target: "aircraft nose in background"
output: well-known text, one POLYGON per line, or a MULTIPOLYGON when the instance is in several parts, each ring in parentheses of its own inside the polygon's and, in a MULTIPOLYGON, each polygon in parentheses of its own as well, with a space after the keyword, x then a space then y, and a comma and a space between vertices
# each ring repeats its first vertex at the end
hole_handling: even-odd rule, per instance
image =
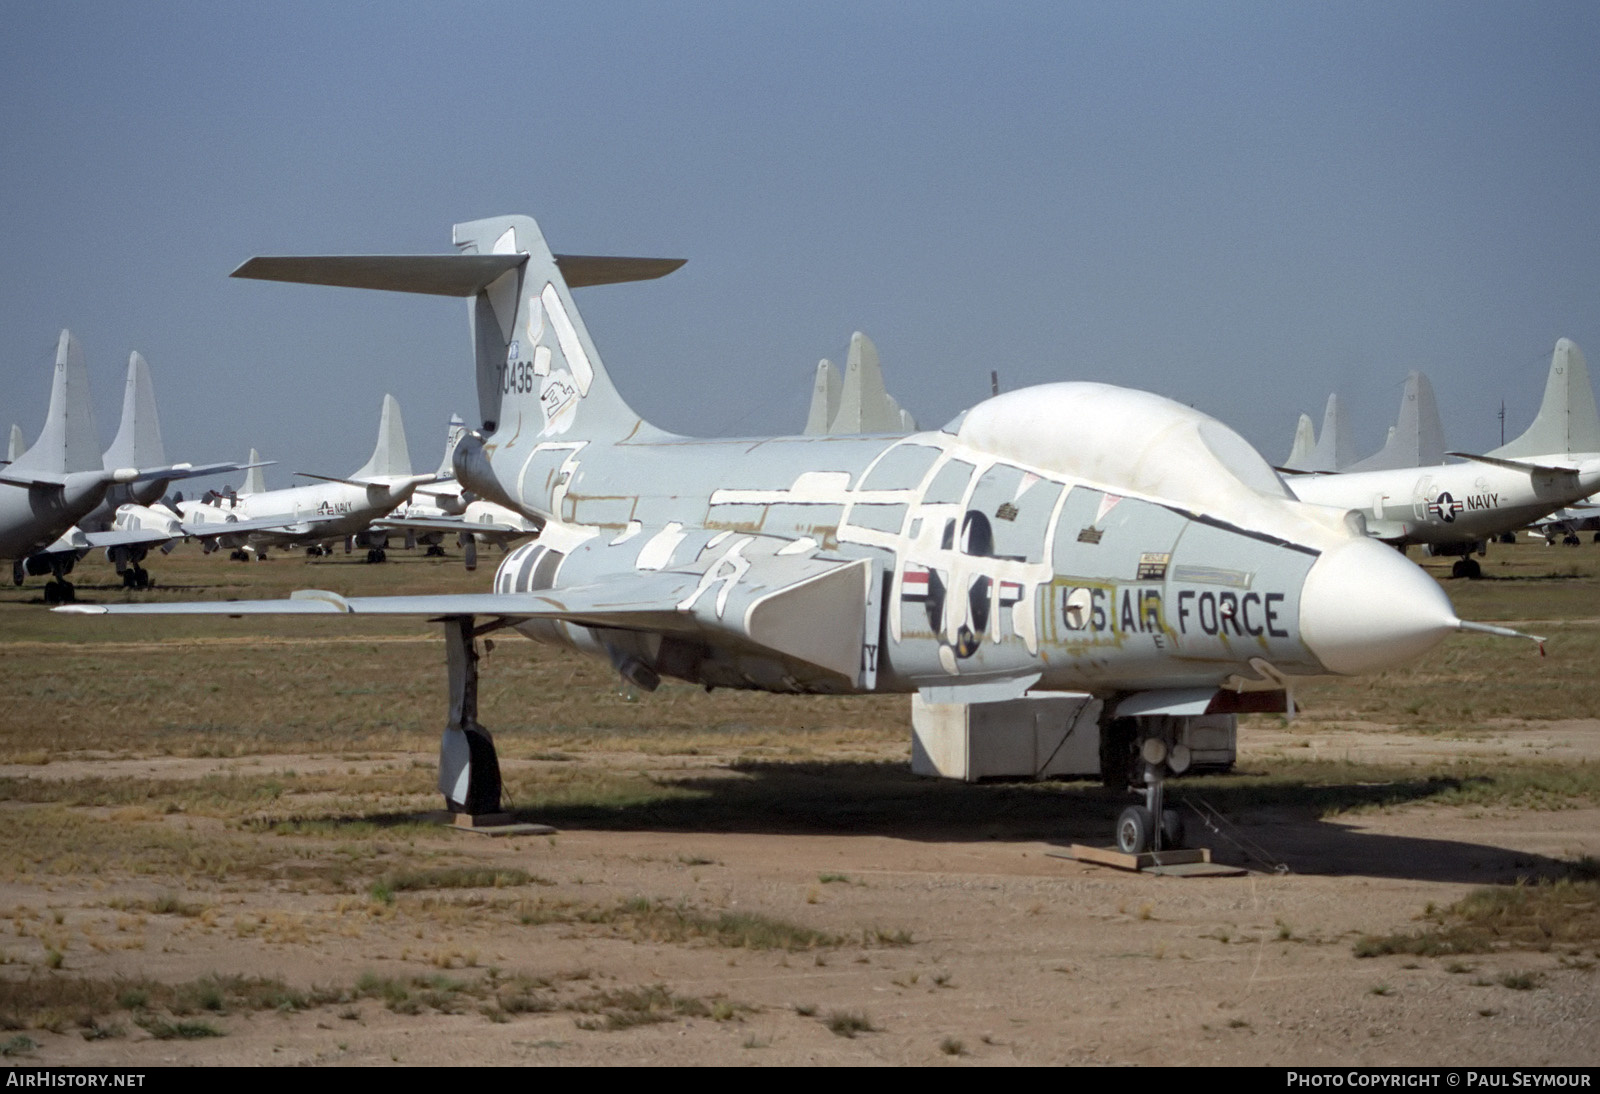
POLYGON ((1353 540, 1323 554, 1310 570, 1303 587, 1300 605, 1300 625, 1302 640, 1328 671, 1340 674, 1358 674, 1397 666, 1424 654, 1457 628, 1458 621, 1451 603, 1434 579, 1395 550, 1374 540, 1353 540))

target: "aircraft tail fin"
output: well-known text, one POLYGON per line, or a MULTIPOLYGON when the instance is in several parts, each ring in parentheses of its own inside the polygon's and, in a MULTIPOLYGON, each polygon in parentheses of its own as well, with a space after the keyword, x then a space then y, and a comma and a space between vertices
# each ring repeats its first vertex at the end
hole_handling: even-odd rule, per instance
POLYGON ((1319 466, 1314 469, 1325 471, 1341 471, 1356 458, 1351 426, 1343 413, 1338 395, 1330 394, 1325 410, 1324 420, 1314 457, 1319 466))
MULTIPOLYGON (((239 494, 257 494, 266 492, 263 469, 259 466, 251 466, 247 471, 243 484, 238 491, 239 494)), ((258 464, 262 461, 256 449, 252 448, 249 453, 248 463, 254 465, 258 464)))
POLYGON ((436 473, 441 480, 453 477, 453 457, 455 449, 466 432, 464 420, 457 414, 452 414, 447 429, 447 440, 442 461, 436 473))
POLYGON ((1555 345, 1541 407, 1533 422, 1523 434, 1487 455, 1510 458, 1600 451, 1600 418, 1584 358, 1578 345, 1563 337, 1555 345))
POLYGON ((103 464, 106 469, 127 468, 151 468, 164 466, 166 462, 152 382, 147 362, 137 351, 130 355, 120 424, 116 436, 104 454, 103 464))
POLYGON ((50 401, 45 424, 35 444, 13 461, 12 470, 62 474, 103 469, 89 391, 87 370, 81 347, 70 331, 63 330, 59 338, 50 401))
POLYGON ((1431 384, 1423 372, 1413 371, 1408 374, 1397 420, 1384 446, 1379 452, 1345 468, 1347 472, 1371 471, 1442 465, 1446 456, 1442 424, 1431 384))
POLYGON ((902 425, 898 405, 894 404, 887 392, 876 347, 866 335, 858 331, 852 334, 837 414, 831 432, 838 434, 898 433, 902 425))
POLYGON ((384 477, 410 477, 412 470, 399 404, 392 394, 385 394, 382 405, 377 444, 369 461, 350 477, 355 480, 362 481, 384 477))
POLYGON ((829 359, 822 359, 818 365, 806 424, 803 431, 805 435, 827 435, 838 412, 841 393, 841 380, 839 370, 829 359))
POLYGON ((1300 413, 1291 450, 1283 465, 1286 470, 1309 470, 1306 466, 1316 445, 1315 425, 1309 415, 1300 413))
POLYGON ((598 439, 618 439, 635 434, 644 424, 615 390, 570 295, 570 288, 658 278, 683 265, 683 260, 552 254, 534 220, 525 216, 503 216, 454 225, 453 241, 459 253, 450 255, 256 257, 243 264, 232 276, 468 297, 482 432, 512 437, 547 438, 566 433, 598 439))

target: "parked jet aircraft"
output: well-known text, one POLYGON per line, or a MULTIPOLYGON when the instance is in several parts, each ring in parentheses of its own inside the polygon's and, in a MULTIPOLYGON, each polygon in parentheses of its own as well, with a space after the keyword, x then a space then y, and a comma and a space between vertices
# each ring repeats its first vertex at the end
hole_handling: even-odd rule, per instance
POLYGON ((384 395, 377 443, 369 462, 345 479, 300 473, 322 481, 310 485, 277 490, 211 494, 202 499, 178 503, 185 535, 200 537, 209 551, 221 547, 233 548, 236 558, 246 558, 246 547, 262 559, 271 547, 305 546, 316 553, 330 549, 333 543, 351 538, 368 548, 368 562, 384 561, 387 534, 370 530, 371 524, 407 500, 418 486, 437 480, 436 474, 413 475, 399 405, 392 395, 384 395))
MULTIPOLYGON (((72 600, 75 587, 65 579, 81 556, 95 546, 139 553, 162 538, 108 530, 117 502, 159 495, 169 481, 233 470, 237 464, 165 464, 157 435, 154 449, 136 442, 131 407, 138 403, 142 415, 149 382, 143 359, 133 354, 121 431, 101 459, 83 355, 76 339, 65 329, 59 339, 47 421, 35 445, 0 469, 0 557, 13 559, 13 582, 21 586, 26 574, 53 574, 45 589, 46 601, 72 600), (137 390, 136 374, 143 376, 143 388, 137 390), (77 527, 87 521, 92 531, 77 527)), ((150 401, 147 420, 153 425, 153 405, 150 401)), ((13 430, 13 444, 19 439, 19 431, 13 430)))
POLYGON ((1484 456, 1452 451, 1466 463, 1292 478, 1289 486, 1301 500, 1360 511, 1372 536, 1396 545, 1424 544, 1430 554, 1461 556, 1451 569, 1455 577, 1480 577, 1482 567, 1470 554, 1484 551, 1488 540, 1527 525, 1600 489, 1600 424, 1581 351, 1564 338, 1556 344, 1544 401, 1534 422, 1520 438, 1484 456))
MULTIPOLYGON (((113 484, 98 506, 77 523, 81 536, 69 536, 94 548, 103 548, 127 588, 147 588, 150 576, 140 564, 154 547, 168 552, 182 535, 173 510, 154 507, 174 479, 238 471, 240 464, 228 462, 187 469, 183 474, 143 480, 129 485, 113 484)), ((103 457, 105 467, 158 467, 167 463, 148 363, 135 351, 130 357, 119 430, 103 457)))
POLYGON ((1373 672, 1420 656, 1454 630, 1515 633, 1458 619, 1437 583, 1398 553, 1370 539, 1344 511, 1297 502, 1259 454, 1223 423, 1160 396, 1093 383, 1056 383, 1001 394, 973 408, 942 429, 902 437, 799 437, 706 441, 667 434, 639 418, 612 384, 568 287, 660 276, 677 263, 553 256, 533 219, 509 215, 455 226, 456 255, 252 258, 235 276, 468 296, 482 424, 458 444, 453 464, 464 486, 545 524, 540 540, 510 554, 486 594, 355 598, 309 590, 282 601, 82 607, 85 612, 394 613, 444 621, 451 692, 438 783, 452 809, 476 816, 499 809, 500 783, 492 737, 476 721, 477 636, 503 627, 607 657, 625 678, 649 690, 665 675, 708 686, 809 693, 908 692, 942 703, 997 704, 1045 693, 1087 693, 1107 744, 1109 778, 1140 762, 1147 797, 1118 818, 1118 844, 1139 851, 1160 838, 1162 780, 1183 765, 1175 727, 1206 710, 1281 709, 1299 677, 1373 672))

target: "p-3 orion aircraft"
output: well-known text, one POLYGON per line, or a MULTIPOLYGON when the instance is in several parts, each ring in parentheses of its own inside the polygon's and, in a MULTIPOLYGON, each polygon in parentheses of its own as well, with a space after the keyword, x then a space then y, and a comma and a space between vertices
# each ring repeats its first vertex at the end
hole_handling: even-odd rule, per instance
POLYGON ((1296 678, 1376 672, 1422 655, 1454 630, 1516 633, 1459 619, 1436 582, 1402 555, 1367 536, 1358 516, 1296 500, 1264 459, 1231 428, 1158 395, 1094 383, 1055 383, 997 395, 939 429, 902 436, 823 436, 704 440, 674 435, 645 423, 615 388, 574 303, 570 288, 663 276, 681 261, 553 255, 532 218, 511 215, 455 225, 456 255, 255 257, 234 276, 467 297, 481 422, 457 444, 453 469, 465 488, 542 523, 540 538, 508 555, 485 594, 353 598, 311 589, 279 601, 75 607, 86 612, 329 613, 415 615, 445 624, 450 693, 438 783, 452 811, 478 817, 500 810, 500 774, 491 735, 476 721, 477 637, 503 627, 608 658, 624 678, 648 691, 666 676, 707 686, 805 693, 918 692, 926 702, 980 705, 1069 692, 1092 697, 1108 777, 1143 781, 1146 798, 1118 818, 1117 844, 1131 853, 1159 844, 1167 817, 1160 796, 1165 775, 1180 768, 1182 719, 1206 713, 1283 709, 1296 678))

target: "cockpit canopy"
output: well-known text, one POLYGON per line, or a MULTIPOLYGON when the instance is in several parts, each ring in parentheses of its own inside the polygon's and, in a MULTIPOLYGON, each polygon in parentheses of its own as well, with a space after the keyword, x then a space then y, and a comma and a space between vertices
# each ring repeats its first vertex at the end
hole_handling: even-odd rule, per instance
POLYGON ((1234 430, 1204 413, 1150 393, 1095 383, 1072 382, 1051 384, 1007 392, 974 407, 952 426, 960 441, 1022 463, 1132 492, 1201 507, 1257 502, 1262 497, 1292 501, 1293 496, 1265 459, 1234 430))

